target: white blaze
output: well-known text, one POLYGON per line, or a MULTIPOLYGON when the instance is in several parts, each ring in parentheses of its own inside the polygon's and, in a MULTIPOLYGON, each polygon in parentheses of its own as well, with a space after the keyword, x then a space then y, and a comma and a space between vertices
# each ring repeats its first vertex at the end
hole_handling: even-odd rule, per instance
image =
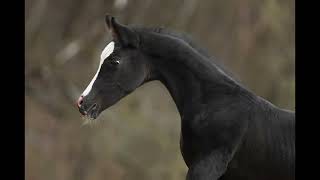
POLYGON ((104 49, 101 54, 99 67, 95 75, 88 86, 87 87, 82 94, 82 96, 84 96, 88 95, 91 90, 94 83, 99 73, 101 67, 104 61, 114 50, 114 43, 112 40, 104 49))

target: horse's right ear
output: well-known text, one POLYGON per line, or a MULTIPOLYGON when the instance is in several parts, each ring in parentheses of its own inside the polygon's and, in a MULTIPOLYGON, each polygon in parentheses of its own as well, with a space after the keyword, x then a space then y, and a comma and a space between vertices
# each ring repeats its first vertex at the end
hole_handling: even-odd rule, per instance
POLYGON ((117 22, 114 17, 110 15, 106 15, 105 20, 107 27, 110 31, 114 40, 118 41, 124 46, 129 46, 136 47, 137 49, 139 42, 138 35, 128 27, 117 22))

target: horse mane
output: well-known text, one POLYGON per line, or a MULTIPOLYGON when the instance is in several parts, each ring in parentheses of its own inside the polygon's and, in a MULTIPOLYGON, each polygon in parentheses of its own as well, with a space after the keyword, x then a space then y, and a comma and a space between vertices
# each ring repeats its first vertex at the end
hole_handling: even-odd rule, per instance
POLYGON ((152 32, 167 35, 180 39, 184 41, 188 44, 193 48, 197 50, 199 53, 208 58, 212 58, 211 57, 207 51, 196 44, 194 40, 187 34, 186 33, 182 33, 167 29, 168 28, 158 27, 133 27, 134 30, 140 33, 147 32, 152 32))
POLYGON ((207 58, 219 68, 226 74, 231 78, 238 81, 238 79, 220 63, 219 63, 216 61, 214 61, 215 58, 209 54, 207 50, 199 46, 191 36, 185 33, 174 31, 170 29, 162 27, 144 27, 132 25, 130 27, 135 31, 139 33, 150 32, 162 34, 171 36, 179 39, 184 41, 185 42, 198 52, 200 54, 207 58))

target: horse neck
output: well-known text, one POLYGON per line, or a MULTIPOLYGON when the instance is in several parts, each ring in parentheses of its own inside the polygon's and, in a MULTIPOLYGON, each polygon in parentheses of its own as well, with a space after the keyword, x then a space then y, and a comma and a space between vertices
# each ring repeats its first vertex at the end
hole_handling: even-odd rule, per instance
POLYGON ((166 86, 176 105, 181 116, 182 116, 187 112, 197 109, 204 104, 207 104, 213 94, 216 97, 223 97, 231 91, 235 91, 235 89, 239 89, 239 85, 224 73, 208 59, 203 56, 187 44, 174 38, 161 35, 154 35, 151 37, 144 37, 142 43, 142 50, 149 56, 148 60, 150 65, 150 80, 159 80, 166 86))

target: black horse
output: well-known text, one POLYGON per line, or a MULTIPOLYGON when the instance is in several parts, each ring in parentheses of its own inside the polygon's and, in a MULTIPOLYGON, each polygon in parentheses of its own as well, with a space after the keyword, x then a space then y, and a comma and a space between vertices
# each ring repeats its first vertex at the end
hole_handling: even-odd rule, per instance
POLYGON ((188 167, 187 180, 215 180, 219 179, 258 180, 290 180, 295 179, 295 113, 277 107, 246 89, 221 70, 201 49, 196 47, 187 37, 159 28, 143 28, 127 26, 118 23, 113 16, 106 15, 107 28, 111 31, 113 39, 102 52, 98 71, 89 85, 78 100, 78 107, 81 114, 93 120, 103 111, 143 84, 153 80, 159 80, 167 87, 176 105, 181 116, 181 139, 180 143, 182 155, 188 167))

